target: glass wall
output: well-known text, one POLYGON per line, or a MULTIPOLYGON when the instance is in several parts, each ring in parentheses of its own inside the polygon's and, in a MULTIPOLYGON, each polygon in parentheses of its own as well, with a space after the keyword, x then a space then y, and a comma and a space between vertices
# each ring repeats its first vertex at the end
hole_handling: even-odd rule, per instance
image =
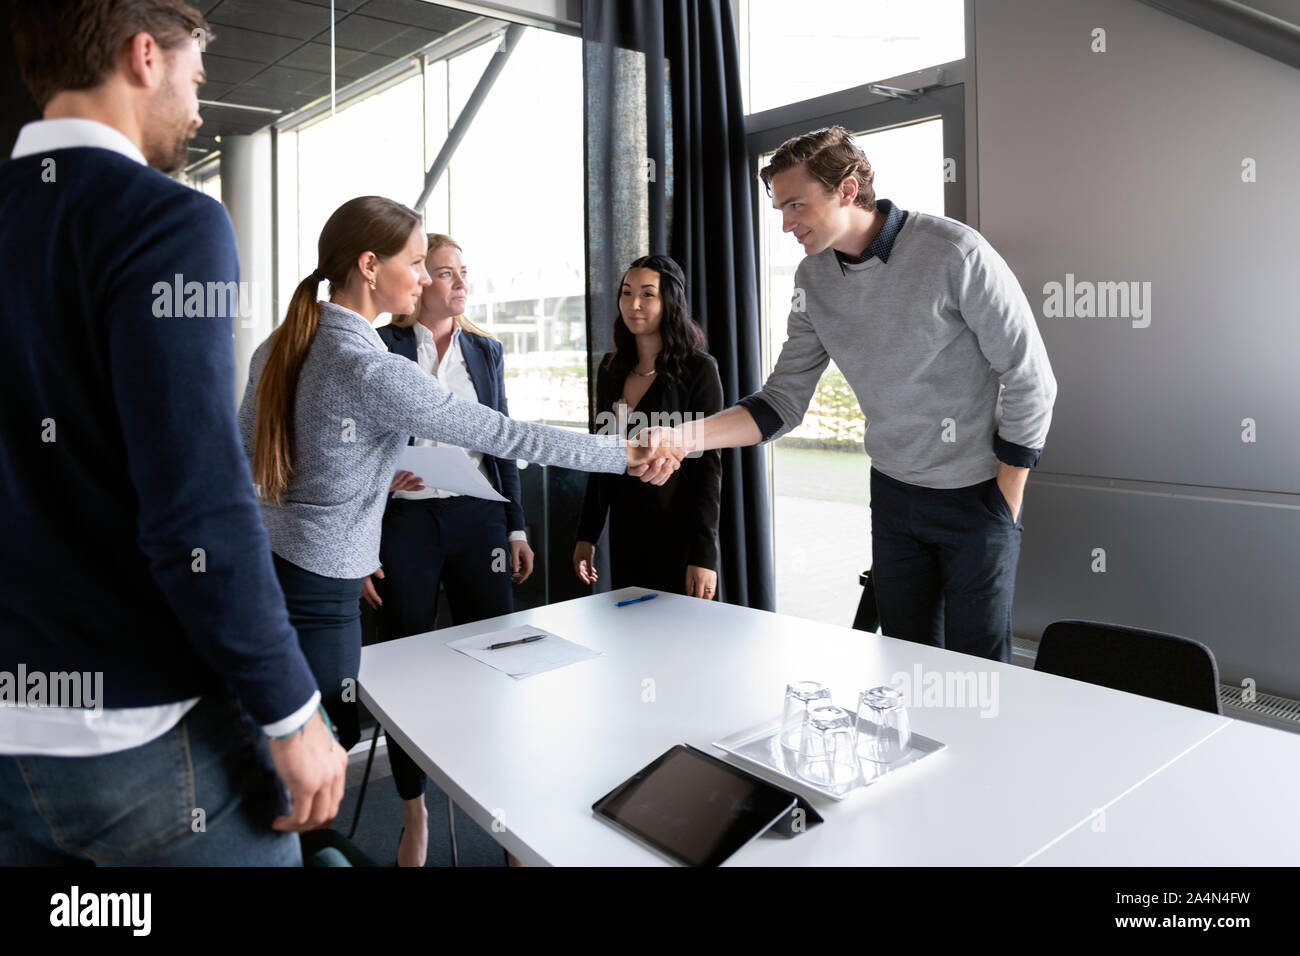
MULTIPOLYGON (((469 318, 496 335, 504 343, 508 396, 513 417, 587 428, 582 58, 580 38, 534 29, 524 33, 459 148, 449 170, 446 229, 462 247, 472 280, 469 318)), ((486 44, 447 62, 449 115, 454 118, 469 97, 496 45, 486 44)), ((428 222, 438 223, 439 206, 430 201, 428 222)))
MULTIPOLYGON (((830 102, 824 97, 964 59, 966 42, 964 0, 808 0, 795 6, 783 0, 736 0, 737 28, 751 161, 757 173, 784 137, 836 123, 850 129, 874 168, 876 195, 910 211, 961 216, 945 150, 952 156, 963 136, 960 87, 931 89, 918 97, 842 96, 830 102)), ((851 624, 861 593, 857 574, 871 566, 869 460, 862 445, 867 424, 854 392, 833 362, 822 375, 802 424, 770 447, 777 611, 841 625, 851 624)), ((804 254, 796 241, 782 231, 781 217, 760 183, 756 183, 761 316, 766 370, 770 372, 785 340, 795 271, 804 254)), ((906 78, 892 85, 917 85, 906 78)), ((946 76, 941 86, 961 79, 946 76)))
MULTIPOLYGON (((462 247, 471 282, 468 316, 504 344, 508 398, 513 417, 587 429, 581 40, 531 27, 525 30, 423 210, 427 230, 449 234, 462 247)), ((278 147, 280 312, 296 284, 316 266, 316 241, 327 217, 339 204, 357 195, 378 194, 412 205, 422 192, 425 175, 499 46, 494 39, 425 66, 425 70, 297 131, 280 131, 278 147)))
POLYGON ((746 113, 755 113, 960 59, 965 55, 963 0, 802 0, 798 4, 783 0, 738 0, 737 6, 743 93, 746 113))
MULTIPOLYGON (((777 611, 839 624, 852 623, 860 592, 854 583, 857 573, 871 566, 869 495, 869 460, 862 445, 866 424, 855 394, 833 362, 822 375, 802 425, 773 444, 773 462, 777 611)), ((876 197, 890 200, 903 209, 944 215, 942 121, 938 118, 854 136, 874 167, 876 197)), ((786 320, 794 288, 794 272, 804 253, 792 236, 782 232, 782 219, 764 192, 760 198, 760 278, 766 337, 765 372, 770 372, 786 338, 786 320)), ((771 153, 759 157, 764 165, 771 153)))

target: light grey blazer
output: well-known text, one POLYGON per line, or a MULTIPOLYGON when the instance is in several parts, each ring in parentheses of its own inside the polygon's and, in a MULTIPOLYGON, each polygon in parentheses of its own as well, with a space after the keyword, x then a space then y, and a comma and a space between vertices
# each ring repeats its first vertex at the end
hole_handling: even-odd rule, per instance
MULTIPOLYGON (((359 579, 378 568, 383 512, 398 457, 411 435, 504 457, 595 472, 623 473, 627 466, 626 442, 617 435, 589 435, 513 420, 481 404, 456 397, 407 358, 390 352, 368 321, 354 311, 322 301, 320 326, 303 364, 296 389, 291 446, 293 473, 280 505, 260 504, 273 552, 304 569, 329 578, 359 579)), ((251 462, 256 406, 254 395, 269 353, 269 338, 255 350, 238 420, 245 451, 251 462)), ((422 475, 429 486, 437 486, 437 475, 422 475)))

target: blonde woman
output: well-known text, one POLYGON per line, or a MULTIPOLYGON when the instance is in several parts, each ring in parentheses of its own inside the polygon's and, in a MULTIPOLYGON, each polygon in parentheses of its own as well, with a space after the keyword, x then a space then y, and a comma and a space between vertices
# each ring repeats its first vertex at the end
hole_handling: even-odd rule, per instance
MULTIPOLYGON (((465 450, 466 455, 507 502, 495 502, 428 487, 408 489, 406 481, 396 482, 384 516, 380 556, 382 567, 365 587, 366 600, 380 609, 381 628, 387 639, 432 631, 438 624, 439 585, 444 586, 455 625, 513 612, 512 584, 528 579, 535 559, 527 541, 516 460, 465 450)), ((430 233, 425 264, 432 282, 424 288, 418 309, 377 330, 389 351, 408 359, 458 397, 507 414, 502 344, 465 317, 469 278, 460 246, 447 235, 430 233)), ((403 832, 398 851, 399 866, 424 866, 427 845, 427 816, 424 773, 390 736, 387 748, 395 785, 403 802, 403 832)), ((412 438, 412 444, 434 444, 425 439, 412 438)))
POLYGON ((382 196, 352 199, 329 216, 318 242, 318 267, 295 288, 283 324, 254 352, 239 422, 290 619, 345 749, 359 739, 354 689, 361 649, 360 604, 363 584, 379 565, 381 524, 397 457, 412 434, 498 456, 614 473, 630 469, 648 481, 663 483, 673 472, 679 455, 655 446, 635 447, 610 436, 584 436, 536 424, 516 422, 476 402, 462 400, 406 358, 390 353, 371 325, 381 313, 413 313, 431 280, 424 266, 428 243, 418 213, 382 196), (316 300, 320 280, 329 281, 329 301, 316 300))

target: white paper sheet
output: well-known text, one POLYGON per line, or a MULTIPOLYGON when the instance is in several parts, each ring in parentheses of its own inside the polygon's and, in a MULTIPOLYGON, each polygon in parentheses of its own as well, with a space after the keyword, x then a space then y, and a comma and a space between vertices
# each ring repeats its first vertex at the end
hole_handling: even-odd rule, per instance
POLYGON ((539 628, 523 625, 448 642, 446 646, 495 668, 517 680, 602 655, 601 653, 571 642, 539 628), (487 650, 490 645, 541 634, 545 636, 543 640, 496 650, 487 650))
POLYGON ((453 446, 408 446, 401 451, 396 467, 397 471, 409 471, 423 479, 426 488, 435 488, 494 501, 504 502, 508 500, 493 489, 483 474, 473 463, 461 448, 453 446))

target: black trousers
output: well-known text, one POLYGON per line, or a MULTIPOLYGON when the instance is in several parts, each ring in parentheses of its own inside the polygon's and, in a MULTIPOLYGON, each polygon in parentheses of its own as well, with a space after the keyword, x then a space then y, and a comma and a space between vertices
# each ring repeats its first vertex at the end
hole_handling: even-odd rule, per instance
MULTIPOLYGON (((461 495, 453 498, 391 499, 384 516, 380 557, 385 577, 378 581, 377 590, 383 602, 380 612, 380 629, 386 640, 433 631, 438 623, 439 584, 444 586, 455 625, 513 612, 512 581, 504 504, 461 495)), ((425 776, 416 763, 388 736, 388 753, 398 794, 406 801, 424 793, 425 776)))
POLYGON ((1004 662, 1010 662, 1014 585, 1022 532, 1021 520, 1014 520, 995 478, 964 488, 936 490, 899 482, 871 469, 873 576, 883 635, 1004 662))
POLYGON ((274 565, 285 599, 290 621, 297 632, 300 646, 317 681, 325 709, 338 729, 339 744, 349 750, 360 739, 360 725, 356 691, 361 648, 360 600, 364 579, 327 579, 273 554, 274 565))

